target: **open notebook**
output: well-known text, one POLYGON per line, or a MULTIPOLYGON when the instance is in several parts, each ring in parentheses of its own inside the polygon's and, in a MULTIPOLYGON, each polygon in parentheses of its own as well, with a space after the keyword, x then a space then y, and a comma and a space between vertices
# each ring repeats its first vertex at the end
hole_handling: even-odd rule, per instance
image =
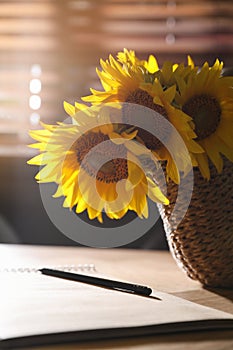
POLYGON ((38 272, 25 273, 5 272, 0 272, 1 283, 0 296, 0 348, 11 348, 15 349, 19 346, 26 346, 98 339, 133 336, 204 329, 233 328, 233 315, 187 301, 155 290, 152 296, 146 297, 123 292, 106 289, 76 282, 59 279, 43 275, 38 272))

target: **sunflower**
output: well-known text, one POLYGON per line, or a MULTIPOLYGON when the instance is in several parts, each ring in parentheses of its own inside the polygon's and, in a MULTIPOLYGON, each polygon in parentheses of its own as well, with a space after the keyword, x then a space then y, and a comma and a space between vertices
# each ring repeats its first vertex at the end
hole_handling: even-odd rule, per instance
POLYGON ((40 150, 40 154, 31 159, 27 163, 44 166, 36 176, 36 180, 41 183, 48 182, 55 182, 58 186, 54 197, 65 196, 63 206, 75 210, 77 214, 86 210, 90 219, 97 218, 99 222, 103 222, 103 211, 110 219, 120 219, 130 210, 135 211, 140 218, 148 217, 148 209, 147 198, 159 203, 168 204, 169 202, 151 178, 143 170, 139 155, 150 157, 148 150, 132 141, 135 137, 137 132, 117 132, 114 125, 102 123, 105 117, 106 110, 100 108, 98 114, 95 109, 79 104, 72 106, 66 102, 65 107, 73 119, 73 124, 60 123, 56 125, 49 125, 43 124, 43 129, 30 132, 31 137, 39 142, 30 146, 40 150))
POLYGON ((198 72, 195 70, 191 71, 187 79, 182 81, 180 85, 180 93, 176 96, 176 100, 183 112, 192 117, 191 125, 197 136, 196 141, 203 149, 205 153, 192 155, 204 178, 210 179, 210 172, 208 158, 213 163, 219 173, 223 170, 223 160, 221 154, 233 162, 233 77, 225 77, 221 76, 223 65, 217 59, 212 67, 206 62, 198 72))
MULTIPOLYGON (((102 71, 97 70, 100 79, 105 91, 98 91, 91 89, 92 95, 83 98, 84 101, 90 102, 94 105, 110 101, 127 103, 133 105, 137 104, 149 108, 158 113, 168 120, 180 133, 189 151, 201 153, 203 151, 200 146, 193 141, 196 136, 190 125, 191 118, 186 115, 181 111, 175 109, 172 105, 176 91, 175 84, 164 91, 158 79, 155 79, 155 75, 158 70, 157 60, 151 55, 147 61, 141 61, 135 55, 134 51, 125 51, 118 54, 118 61, 111 56, 105 62, 101 60, 102 71)), ((166 170, 168 178, 170 178, 177 184, 180 180, 179 171, 187 172, 189 160, 179 145, 173 145, 174 148, 180 148, 175 151, 179 159, 179 170, 167 149, 157 138, 148 131, 139 127, 136 138, 152 151, 157 158, 167 162, 166 170)), ((134 116, 135 106, 131 108, 123 105, 122 123, 130 126, 134 126, 134 116)), ((161 134, 163 126, 158 123, 155 117, 155 124, 158 128, 157 133, 161 134)), ((165 141, 167 142, 172 140, 172 136, 168 134, 165 141)))

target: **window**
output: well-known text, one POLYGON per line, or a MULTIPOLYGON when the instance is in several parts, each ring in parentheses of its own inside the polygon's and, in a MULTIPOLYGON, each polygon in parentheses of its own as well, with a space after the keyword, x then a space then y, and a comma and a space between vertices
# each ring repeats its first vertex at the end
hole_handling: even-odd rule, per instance
POLYGON ((56 120, 62 120, 66 117, 63 107, 63 100, 73 102, 89 92, 89 87, 100 88, 95 71, 101 57, 106 59, 109 53, 115 53, 125 48, 134 49, 141 59, 151 53, 155 54, 160 64, 165 60, 186 61, 186 54, 191 54, 197 64, 202 64, 206 59, 211 63, 218 57, 223 60, 227 66, 232 66, 233 38, 233 26, 232 19, 233 5, 232 1, 184 0, 57 0, 9 0, 0 2, 0 154, 24 154, 31 151, 25 145, 30 142, 27 131, 32 128, 38 128, 40 120, 47 123, 52 123, 56 120))

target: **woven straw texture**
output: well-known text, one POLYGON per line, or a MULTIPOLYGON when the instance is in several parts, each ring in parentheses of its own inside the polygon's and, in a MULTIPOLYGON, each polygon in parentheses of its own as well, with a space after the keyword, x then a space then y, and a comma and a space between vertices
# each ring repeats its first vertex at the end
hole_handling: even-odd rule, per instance
POLYGON ((159 210, 163 221, 170 249, 179 266, 193 279, 200 281, 203 285, 212 287, 233 288, 233 163, 225 159, 224 164, 223 172, 218 174, 213 166, 211 166, 211 180, 208 182, 203 179, 198 169, 194 169, 194 187, 191 202, 184 218, 177 228, 173 230, 168 220, 176 201, 178 186, 171 182, 167 184, 168 197, 170 201, 170 206, 159 206, 159 210))

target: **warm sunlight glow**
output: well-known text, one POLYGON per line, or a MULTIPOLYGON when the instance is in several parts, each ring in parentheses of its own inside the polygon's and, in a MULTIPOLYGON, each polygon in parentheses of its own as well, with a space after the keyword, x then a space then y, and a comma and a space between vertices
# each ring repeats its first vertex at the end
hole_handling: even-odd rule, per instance
POLYGON ((30 116, 30 124, 34 126, 38 125, 40 121, 40 115, 37 113, 32 113, 30 116))
POLYGON ((42 71, 41 66, 38 64, 33 64, 31 67, 31 75, 35 77, 39 77, 41 75, 42 71))
POLYGON ((32 79, 30 82, 29 88, 31 93, 36 94, 38 94, 41 90, 41 81, 38 79, 32 79))
POLYGON ((32 95, 31 97, 30 95, 29 104, 30 108, 34 110, 38 110, 41 106, 41 99, 40 97, 36 95, 32 95))

